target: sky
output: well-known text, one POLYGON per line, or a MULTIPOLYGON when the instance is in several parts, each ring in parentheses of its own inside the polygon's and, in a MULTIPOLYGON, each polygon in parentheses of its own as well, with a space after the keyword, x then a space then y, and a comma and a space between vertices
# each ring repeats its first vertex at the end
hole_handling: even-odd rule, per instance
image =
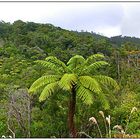
POLYGON ((40 23, 49 23, 55 25, 53 26, 58 26, 65 29, 81 31, 82 30, 91 32, 92 31, 103 35, 108 37, 120 35, 127 36, 131 36, 140 37, 140 2, 105 2, 0 2, 0 20, 2 20, 6 22, 10 22, 12 23, 17 20, 22 20, 26 22, 29 21, 40 23))

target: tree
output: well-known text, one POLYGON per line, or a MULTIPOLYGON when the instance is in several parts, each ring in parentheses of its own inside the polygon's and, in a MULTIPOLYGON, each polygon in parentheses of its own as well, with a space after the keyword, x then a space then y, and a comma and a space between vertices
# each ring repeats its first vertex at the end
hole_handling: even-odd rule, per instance
POLYGON ((26 89, 19 89, 15 91, 16 90, 9 89, 11 90, 8 95, 9 102, 7 104, 7 126, 10 133, 12 134, 13 138, 15 138, 17 132, 19 134, 20 130, 22 135, 20 136, 27 137, 29 138, 30 136, 31 117, 31 100, 29 94, 28 94, 26 89))
POLYGON ((55 57, 51 56, 47 57, 44 62, 44 60, 37 60, 36 62, 40 64, 46 68, 48 70, 52 70, 50 71, 49 71, 44 75, 35 81, 32 85, 29 90, 30 93, 36 93, 42 89, 43 89, 39 98, 39 101, 43 101, 47 98, 52 94, 57 92, 57 91, 61 89, 69 92, 70 93, 69 104, 68 121, 68 125, 71 138, 72 137, 76 137, 76 130, 74 122, 75 109, 76 103, 76 97, 79 97, 84 103, 88 104, 92 104, 93 101, 92 96, 95 94, 102 98, 103 101, 106 102, 105 96, 103 93, 102 87, 105 85, 109 85, 115 87, 115 89, 119 89, 119 88, 115 80, 114 80, 110 77, 102 75, 95 75, 96 71, 100 68, 106 65, 108 65, 108 63, 104 61, 99 61, 99 60, 104 58, 104 56, 100 54, 96 54, 91 56, 86 59, 80 55, 76 55, 71 58, 67 63, 67 65, 55 57))

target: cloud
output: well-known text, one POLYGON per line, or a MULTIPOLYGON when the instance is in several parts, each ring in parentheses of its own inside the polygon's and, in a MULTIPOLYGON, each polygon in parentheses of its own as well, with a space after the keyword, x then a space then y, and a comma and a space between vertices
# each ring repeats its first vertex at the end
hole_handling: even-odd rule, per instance
POLYGON ((119 24, 122 17, 122 10, 120 6, 112 5, 108 5, 92 3, 84 4, 86 3, 77 4, 73 3, 71 4, 64 4, 62 7, 62 4, 60 8, 64 10, 58 11, 54 17, 49 17, 48 21, 49 20, 53 21, 51 22, 62 23, 60 24, 64 23, 70 25, 68 26, 72 26, 76 24, 80 25, 85 24, 91 24, 91 23, 97 26, 111 25, 111 26, 119 24))
POLYGON ((24 21, 30 21, 41 22, 40 18, 42 17, 42 19, 45 15, 50 16, 54 15, 53 14, 53 10, 54 11, 52 7, 48 4, 50 3, 42 4, 44 3, 30 2, 7 2, 9 3, 5 2, 7 3, 0 3, 0 13, 3 13, 1 14, 0 15, 0 20, 3 20, 9 22, 7 21, 11 22, 15 22, 13 21, 20 19, 24 21))
POLYGON ((121 35, 119 34, 125 35, 136 36, 140 37, 140 28, 139 30, 140 20, 139 16, 140 14, 140 3, 124 3, 98 2, 76 2, 22 2, 3 2, 1 3, 0 4, 0 20, 3 20, 7 22, 13 22, 16 20, 20 19, 24 21, 31 21, 41 23, 50 23, 56 26, 60 26, 62 28, 70 30, 77 30, 79 31, 84 30, 103 33, 104 35, 108 36, 121 35))
POLYGON ((122 33, 120 27, 121 26, 106 26, 105 28, 97 29, 96 28, 95 32, 101 34, 105 36, 110 37, 118 35, 121 35, 122 33))
POLYGON ((70 3, 68 4, 64 3, 64 5, 57 5, 64 10, 57 11, 59 12, 52 16, 47 18, 44 18, 44 22, 46 22, 48 21, 53 24, 57 26, 63 27, 63 28, 71 30, 79 30, 77 31, 83 30, 100 32, 104 34, 105 35, 110 36, 112 32, 112 36, 113 35, 118 35, 118 32, 120 35, 120 26, 119 26, 122 21, 123 9, 120 4, 115 4, 97 3, 70 3), (113 33, 114 30, 115 33, 113 33))
POLYGON ((122 7, 124 7, 124 12, 125 10, 123 21, 121 25, 121 30, 123 35, 128 36, 133 36, 140 37, 140 15, 139 17, 140 13, 140 3, 128 3, 122 7))

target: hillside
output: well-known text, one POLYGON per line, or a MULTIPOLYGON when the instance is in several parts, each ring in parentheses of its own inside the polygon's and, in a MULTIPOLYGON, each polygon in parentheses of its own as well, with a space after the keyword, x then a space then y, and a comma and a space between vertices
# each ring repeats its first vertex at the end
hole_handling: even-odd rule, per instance
MULTIPOLYGON (((93 67, 88 67, 89 61, 85 61, 88 57, 94 54, 103 55, 105 56, 96 67, 95 71, 92 71, 92 74, 100 75, 100 74, 109 76, 115 80, 116 80, 120 88, 120 91, 114 91, 110 82, 110 87, 108 87, 102 83, 104 95, 93 94, 93 104, 89 105, 86 104, 77 98, 77 104, 75 114, 75 120, 78 133, 79 132, 84 132, 94 138, 98 138, 101 137, 95 124, 94 126, 89 124, 89 118, 93 117, 97 118, 103 137, 108 137, 108 133, 106 132, 103 118, 98 112, 102 110, 105 116, 111 115, 111 129, 112 137, 122 137, 118 131, 114 131, 113 127, 118 124, 125 130, 127 129, 126 135, 131 137, 140 137, 140 118, 138 117, 140 113, 140 71, 140 38, 123 36, 117 36, 109 38, 92 32, 87 32, 83 31, 81 32, 65 30, 60 27, 56 27, 51 24, 45 24, 30 22, 24 22, 20 20, 16 20, 13 24, 2 21, 0 23, 0 78, 1 76, 0 85, 0 109, 1 113, 0 118, 0 136, 5 135, 7 136, 15 134, 15 138, 40 138, 38 137, 45 138, 64 138, 69 137, 69 131, 67 126, 68 100, 69 95, 67 91, 60 91, 60 94, 54 94, 45 101, 40 103, 38 97, 39 99, 40 90, 35 92, 39 94, 30 95, 28 91, 34 81, 48 73, 53 75, 55 73, 49 69, 39 66, 36 62, 36 60, 43 60, 47 57, 54 56, 61 60, 64 64, 58 61, 57 61, 56 73, 62 65, 65 71, 64 63, 70 64, 73 62, 69 61, 73 56, 80 57, 81 62, 76 61, 77 67, 73 64, 71 67, 75 67, 74 72, 78 71, 82 65, 81 71, 86 67, 91 68, 93 67), (107 68, 106 64, 103 60, 109 63, 107 68), (101 64, 105 65, 100 69, 101 64), (131 120, 128 119, 131 115, 131 120), (133 110, 134 107, 138 109, 133 110)), ((86 85, 86 90, 94 85, 99 86, 95 81, 90 86, 86 85)), ((51 67, 55 68, 53 64, 47 63, 51 67)), ((108 82, 101 78, 99 82, 103 81, 108 82)), ((83 75, 90 71, 84 71, 83 75)), ((82 82, 87 84, 89 80, 82 82)), ((68 83, 73 83, 74 81, 68 81, 68 83)), ((83 133, 79 133, 81 138, 83 133)), ((68 72, 71 72, 68 66, 68 72)), ((81 72, 76 75, 80 76, 81 72)), ((86 97, 92 97, 87 95, 86 97)))

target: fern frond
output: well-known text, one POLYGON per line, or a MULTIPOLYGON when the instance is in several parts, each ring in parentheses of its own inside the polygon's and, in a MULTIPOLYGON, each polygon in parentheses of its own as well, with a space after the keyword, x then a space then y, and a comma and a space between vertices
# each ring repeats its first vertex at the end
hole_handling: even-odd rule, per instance
POLYGON ((99 94, 98 95, 98 100, 101 104, 102 106, 105 110, 110 108, 109 102, 104 93, 103 92, 99 94))
POLYGON ((55 57, 54 56, 50 56, 45 59, 47 62, 50 62, 56 65, 57 66, 62 68, 63 70, 63 72, 68 72, 68 69, 64 62, 63 62, 55 57))
POLYGON ((101 93, 102 91, 102 90, 99 84, 96 80, 97 79, 92 78, 89 76, 80 76, 79 80, 82 85, 86 88, 92 91, 93 92, 97 93, 101 93))
POLYGON ((61 68, 50 62, 49 62, 42 60, 39 60, 35 61, 35 62, 48 69, 49 70, 51 70, 58 73, 62 73, 63 69, 62 71, 62 68, 61 68))
POLYGON ((80 67, 84 62, 85 64, 85 60, 83 56, 79 55, 77 55, 73 56, 67 63, 69 69, 70 68, 72 70, 77 69, 75 68, 80 67))
POLYGON ((93 72, 98 69, 106 65, 110 65, 106 62, 104 61, 98 61, 96 62, 95 62, 92 64, 86 67, 84 68, 86 69, 83 69, 82 73, 88 73, 93 72))
POLYGON ((97 75, 92 77, 94 78, 100 83, 103 85, 111 86, 115 88, 117 90, 119 90, 119 86, 115 80, 110 77, 102 75, 97 75))
POLYGON ((58 90, 58 82, 53 82, 55 83, 51 83, 46 86, 41 93, 40 97, 39 98, 40 103, 42 101, 43 101, 51 95, 58 90))
POLYGON ((77 81, 77 78, 75 74, 66 74, 68 73, 64 74, 60 81, 59 82, 60 87, 65 90, 70 91, 71 91, 73 85, 75 85, 77 81))
POLYGON ((93 97, 92 92, 81 85, 80 86, 79 85, 77 89, 76 87, 76 91, 77 95, 84 103, 89 105, 93 103, 93 97))
POLYGON ((43 76, 36 80, 31 86, 29 90, 30 93, 34 93, 36 91, 41 87, 51 83, 59 80, 60 78, 60 76, 58 75, 45 75, 47 76, 43 76))
POLYGON ((89 64, 90 64, 98 60, 104 59, 106 57, 102 54, 94 54, 90 56, 86 59, 86 63, 89 64))

